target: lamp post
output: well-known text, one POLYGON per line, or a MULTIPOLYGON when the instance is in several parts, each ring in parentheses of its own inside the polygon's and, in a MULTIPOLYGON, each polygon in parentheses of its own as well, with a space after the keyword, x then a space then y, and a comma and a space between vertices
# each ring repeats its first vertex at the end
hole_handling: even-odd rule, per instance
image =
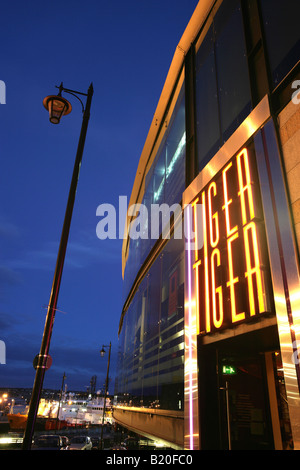
POLYGON ((43 384, 45 372, 49 367, 51 360, 49 355, 50 343, 57 305, 58 298, 69 234, 77 186, 85 141, 90 114, 90 110, 93 93, 93 85, 91 84, 87 93, 83 93, 64 88, 61 82, 58 95, 53 95, 46 97, 43 101, 44 106, 49 112, 49 121, 58 125, 62 116, 70 113, 72 108, 70 103, 64 98, 61 95, 63 91, 76 97, 81 103, 83 111, 83 118, 71 182, 60 243, 50 297, 41 345, 40 352, 35 359, 35 365, 36 373, 31 398, 23 441, 23 450, 30 450, 31 448, 35 425, 43 384), (85 108, 80 98, 76 95, 82 95, 87 96, 85 108))
POLYGON ((101 451, 103 447, 103 433, 104 421, 106 405, 106 398, 108 386, 109 376, 110 359, 111 351, 111 342, 110 342, 109 346, 102 345, 102 349, 100 352, 101 357, 104 357, 106 350, 105 352, 105 348, 109 348, 108 362, 107 367, 107 372, 105 386, 105 392, 103 410, 102 423, 101 430, 100 447, 101 451))

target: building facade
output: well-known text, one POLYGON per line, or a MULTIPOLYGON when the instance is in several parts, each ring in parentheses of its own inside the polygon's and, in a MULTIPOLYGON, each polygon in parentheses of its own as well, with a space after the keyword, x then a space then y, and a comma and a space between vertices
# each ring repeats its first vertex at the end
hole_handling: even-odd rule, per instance
POLYGON ((124 302, 119 329, 119 355, 114 416, 119 423, 140 434, 162 440, 175 449, 300 449, 300 373, 298 353, 300 342, 300 293, 299 270, 300 218, 300 36, 298 24, 300 4, 292 0, 283 3, 278 0, 201 0, 198 5, 176 49, 139 162, 129 205, 123 250, 124 302))

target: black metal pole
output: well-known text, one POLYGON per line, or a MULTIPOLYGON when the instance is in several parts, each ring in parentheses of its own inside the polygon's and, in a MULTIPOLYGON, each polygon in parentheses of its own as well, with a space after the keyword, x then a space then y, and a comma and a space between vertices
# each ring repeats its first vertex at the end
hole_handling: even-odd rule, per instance
POLYGON ((88 90, 86 105, 83 116, 82 125, 77 150, 67 205, 55 270, 50 297, 46 318, 41 346, 36 367, 36 373, 31 398, 23 441, 22 450, 31 450, 33 434, 40 400, 50 347, 50 343, 57 305, 58 298, 63 269, 69 234, 76 192, 80 169, 90 113, 91 102, 93 93, 93 85, 91 84, 88 90))
POLYGON ((110 361, 111 347, 111 343, 110 341, 109 348, 109 352, 107 368, 107 372, 105 386, 105 392, 103 410, 102 421, 101 432, 100 445, 100 449, 103 450, 103 431, 105 414, 106 406, 106 398, 108 386, 109 376, 110 361))

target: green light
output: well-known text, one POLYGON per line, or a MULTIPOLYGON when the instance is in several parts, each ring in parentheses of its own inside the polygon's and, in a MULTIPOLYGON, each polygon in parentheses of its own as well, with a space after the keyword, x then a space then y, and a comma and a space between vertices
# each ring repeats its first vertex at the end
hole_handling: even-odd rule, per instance
POLYGON ((223 365, 222 367, 222 371, 223 375, 233 375, 237 374, 237 370, 236 367, 229 365, 223 365))

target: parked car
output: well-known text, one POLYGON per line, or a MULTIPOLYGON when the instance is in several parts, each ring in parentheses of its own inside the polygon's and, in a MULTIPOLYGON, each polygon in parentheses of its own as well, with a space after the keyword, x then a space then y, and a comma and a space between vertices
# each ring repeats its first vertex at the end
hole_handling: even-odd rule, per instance
POLYGON ((68 446, 67 447, 68 450, 91 450, 92 448, 92 442, 89 436, 77 436, 72 438, 68 446))
POLYGON ((34 440, 32 448, 34 450, 60 450, 65 448, 67 444, 67 438, 63 438, 62 436, 58 435, 51 435, 45 434, 47 435, 40 435, 35 437, 34 440))

